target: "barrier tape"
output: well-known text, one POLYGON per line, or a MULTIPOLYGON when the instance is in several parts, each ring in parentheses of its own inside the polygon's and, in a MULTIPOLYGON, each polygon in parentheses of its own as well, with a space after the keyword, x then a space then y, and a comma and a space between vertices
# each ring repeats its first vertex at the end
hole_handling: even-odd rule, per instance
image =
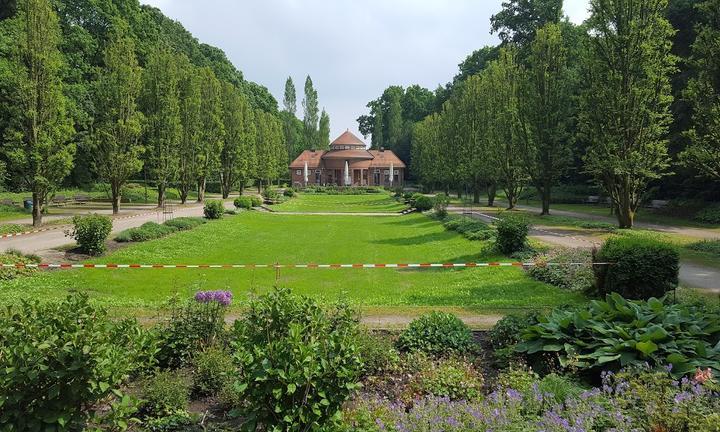
POLYGON ((283 269, 323 269, 346 268, 363 269, 386 268, 465 268, 488 267, 524 267, 565 266, 584 266, 589 265, 593 266, 608 265, 612 263, 585 263, 579 262, 567 263, 523 262, 471 262, 467 263, 393 263, 385 264, 381 263, 371 264, 242 264, 111 264, 87 264, 53 263, 28 264, 20 263, 6 263, 0 264, 0 268, 12 268, 67 269, 260 269, 264 268, 283 269))

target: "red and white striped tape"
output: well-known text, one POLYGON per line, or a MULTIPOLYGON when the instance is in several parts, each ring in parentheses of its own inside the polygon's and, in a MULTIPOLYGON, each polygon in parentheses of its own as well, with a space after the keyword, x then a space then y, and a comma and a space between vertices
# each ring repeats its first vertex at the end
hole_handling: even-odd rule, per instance
POLYGON ((28 264, 18 263, 6 263, 0 264, 1 268, 28 268, 51 269, 175 269, 253 269, 259 268, 316 269, 350 268, 361 269, 392 268, 464 268, 487 267, 522 267, 545 266, 583 266, 590 265, 595 266, 606 265, 610 263, 573 263, 517 262, 471 262, 467 263, 392 263, 384 264, 380 263, 368 264, 245 264, 111 264, 87 264, 53 263, 28 264))

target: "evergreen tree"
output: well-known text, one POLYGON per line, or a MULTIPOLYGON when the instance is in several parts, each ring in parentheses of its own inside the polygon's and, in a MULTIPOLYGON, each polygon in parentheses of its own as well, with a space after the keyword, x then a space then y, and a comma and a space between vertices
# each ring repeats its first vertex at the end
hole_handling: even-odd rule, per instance
POLYGON ((288 77, 285 84, 284 99, 283 98, 284 111, 290 113, 295 117, 297 109, 296 101, 297 99, 296 95, 296 91, 292 77, 288 77))
POLYGON ((318 98, 317 91, 313 88, 313 83, 309 75, 308 75, 305 82, 304 91, 305 96, 302 103, 304 112, 304 116, 303 120, 305 132, 304 133, 304 147, 307 149, 317 148, 319 143, 318 140, 318 125, 319 117, 318 98))
POLYGON ((144 118, 136 105, 142 87, 142 72, 135 55, 135 45, 133 40, 127 36, 127 28, 125 23, 117 22, 112 38, 105 51, 105 65, 96 84, 95 99, 96 113, 91 150, 95 169, 100 177, 109 183, 112 196, 113 215, 119 213, 122 187, 131 176, 142 169, 142 154, 144 149, 140 142, 144 118))
POLYGON ((61 78, 63 65, 62 55, 57 47, 60 42, 60 30, 57 17, 50 0, 23 0, 18 2, 16 17, 3 21, 3 30, 12 33, 15 37, 10 55, 2 60, 4 69, 8 71, 7 82, 8 100, 4 111, 10 114, 6 129, 3 150, 13 177, 19 179, 22 186, 31 189, 33 203, 33 226, 41 226, 43 210, 49 195, 56 189, 72 168, 75 145, 69 142, 74 133, 73 125, 66 112, 67 99, 64 94, 61 78))
POLYGON ((207 179, 217 171, 219 166, 224 133, 222 103, 222 91, 220 83, 211 69, 206 67, 200 69, 200 121, 200 131, 197 158, 197 167, 196 180, 198 196, 197 201, 203 203, 207 179))
POLYGON ((323 109, 320 116, 319 125, 319 149, 325 149, 329 147, 330 139, 330 120, 329 116, 325 110, 323 109))
POLYGON ((674 70, 675 59, 670 53, 673 30, 666 18, 667 0, 592 0, 588 24, 591 37, 589 52, 586 61, 585 91, 583 92, 581 126, 585 138, 590 144, 585 158, 586 169, 605 189, 613 201, 620 228, 631 228, 637 211, 649 182, 662 177, 668 168, 667 143, 666 135, 671 118, 668 108, 672 100, 669 77, 674 70))
POLYGON ((158 206, 162 207, 165 202, 167 188, 177 177, 178 172, 180 144, 183 130, 181 123, 179 89, 180 75, 177 58, 168 48, 160 48, 152 51, 149 55, 144 75, 144 89, 141 101, 147 124, 145 136, 146 148, 145 158, 151 178, 156 184, 158 192, 158 206))

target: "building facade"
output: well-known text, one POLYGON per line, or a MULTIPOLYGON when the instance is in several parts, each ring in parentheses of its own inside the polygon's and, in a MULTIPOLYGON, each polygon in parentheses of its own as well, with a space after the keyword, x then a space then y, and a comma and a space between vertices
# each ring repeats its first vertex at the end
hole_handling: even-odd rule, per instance
POLYGON ((305 150, 289 166, 293 186, 301 187, 318 185, 327 186, 333 185, 340 186, 375 186, 402 187, 404 182, 406 166, 392 151, 382 149, 378 150, 367 150, 365 143, 348 130, 331 143, 329 150, 305 150))

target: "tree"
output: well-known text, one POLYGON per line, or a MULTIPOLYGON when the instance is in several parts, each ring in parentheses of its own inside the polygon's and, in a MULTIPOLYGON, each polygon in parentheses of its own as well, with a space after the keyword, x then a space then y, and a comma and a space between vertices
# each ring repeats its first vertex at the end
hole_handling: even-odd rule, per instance
POLYGON ((61 77, 63 65, 62 56, 58 48, 60 33, 57 17, 49 0, 24 0, 17 3, 17 16, 2 23, 8 31, 15 33, 15 43, 9 56, 1 60, 9 72, 8 81, 9 101, 6 109, 11 115, 5 133, 5 142, 3 149, 13 176, 21 179, 22 185, 31 189, 33 204, 33 226, 41 225, 43 212, 48 196, 70 172, 76 145, 69 142, 74 132, 73 125, 66 113, 67 100, 63 93, 61 77))
POLYGON ((401 103, 401 94, 392 91, 390 99, 387 114, 387 140, 385 144, 389 149, 397 149, 403 133, 403 113, 401 103))
MULTIPOLYGON (((224 134, 222 150, 220 154, 220 171, 221 191, 223 198, 227 198, 232 190, 239 185, 242 192, 245 183, 239 184, 242 178, 247 179, 246 171, 247 159, 249 157, 247 145, 249 124, 253 122, 252 111, 247 100, 240 90, 230 83, 222 82, 222 98, 224 134)), ((254 149, 254 140, 251 147, 254 149)))
POLYGON ((142 105, 147 122, 145 137, 147 147, 146 156, 146 161, 151 178, 156 184, 158 192, 158 207, 165 205, 166 191, 170 183, 176 179, 178 171, 178 157, 183 130, 181 122, 179 90, 180 75, 176 56, 168 48, 158 48, 150 53, 144 75, 144 87, 142 105))
POLYGON ((330 139, 330 120, 329 116, 325 110, 323 109, 320 116, 319 125, 319 149, 325 149, 329 147, 330 139))
POLYGON ((699 32, 693 45, 691 63, 696 75, 690 81, 684 95, 689 103, 692 110, 692 127, 685 133, 692 143, 680 155, 682 163, 698 170, 702 176, 716 181, 720 180, 720 43, 720 0, 707 0, 699 5, 699 9, 702 13, 703 21, 698 28, 699 32))
POLYGON ((549 23, 558 23, 562 17, 563 0, 509 0, 502 3, 502 10, 491 17, 491 32, 498 32, 500 39, 504 42, 512 42, 519 45, 523 45, 533 40, 536 30, 543 27, 549 23))
POLYGON ((257 165, 257 171, 256 173, 260 189, 264 181, 268 184, 273 180, 278 178, 287 167, 285 163, 287 156, 285 152, 285 147, 282 142, 282 128, 277 118, 272 114, 261 111, 256 111, 255 116, 256 121, 257 165))
POLYGON ((572 87, 561 29, 557 24, 549 24, 538 30, 535 39, 531 44, 528 62, 530 67, 523 75, 521 90, 520 117, 520 136, 523 147, 521 154, 528 175, 541 198, 543 215, 549 214, 552 187, 556 184, 571 162, 569 123, 572 114, 572 87))
POLYGON ((375 107, 372 135, 371 148, 378 150, 384 146, 384 122, 382 109, 379 107, 375 107))
POLYGON ((220 153, 222 148, 224 131, 223 122, 222 99, 222 92, 221 85, 210 68, 200 68, 200 126, 201 124, 199 139, 198 151, 196 155, 197 159, 197 167, 196 180, 198 196, 196 201, 203 202, 204 200, 207 178, 217 171, 220 161, 220 153))
POLYGON ((673 30, 665 17, 667 0, 592 0, 589 20, 590 48, 586 60, 584 81, 587 85, 582 96, 581 129, 590 144, 585 159, 587 171, 599 181, 613 200, 620 228, 629 228, 633 226, 634 217, 649 182, 663 176, 668 166, 666 134, 671 117, 668 109, 671 99, 669 75, 674 71, 675 59, 670 53, 673 30))
POLYGON ((296 91, 292 77, 288 77, 285 84, 284 99, 283 98, 284 111, 290 113, 295 117, 297 109, 296 101, 297 99, 296 95, 296 91))
POLYGON ((180 56, 178 67, 181 75, 179 87, 180 123, 182 127, 182 133, 178 155, 178 178, 180 199, 182 204, 186 204, 189 193, 196 185, 198 169, 197 165, 202 126, 201 119, 201 79, 198 69, 190 63, 186 56, 180 56))
POLYGON ((318 144, 318 125, 319 117, 318 98, 317 91, 313 88, 313 83, 309 75, 308 75, 305 82, 304 91, 305 96, 302 103, 304 111, 304 116, 303 121, 305 130, 304 137, 304 147, 307 149, 317 148, 318 144))
POLYGON ((96 84, 95 98, 96 114, 91 153, 96 171, 100 177, 109 183, 112 195, 113 214, 119 213, 122 187, 132 175, 141 170, 143 163, 141 157, 144 149, 140 142, 144 118, 136 105, 142 86, 142 71, 136 59, 134 41, 127 36, 127 29, 125 23, 118 23, 112 38, 105 51, 105 65, 96 84))

